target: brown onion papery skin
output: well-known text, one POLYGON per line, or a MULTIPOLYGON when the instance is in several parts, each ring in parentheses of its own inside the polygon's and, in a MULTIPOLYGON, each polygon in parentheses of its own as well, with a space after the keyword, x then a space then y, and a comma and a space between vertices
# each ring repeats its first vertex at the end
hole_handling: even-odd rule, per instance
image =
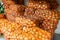
POLYGON ((54 10, 41 10, 39 9, 35 11, 35 14, 36 16, 40 15, 41 19, 43 19, 44 20, 42 24, 42 28, 47 31, 52 33, 53 35, 55 31, 55 30, 57 27, 59 17, 58 16, 58 12, 54 10), (38 15, 36 15, 36 14, 37 14, 38 15))
POLYGON ((8 9, 5 9, 5 14, 8 20, 13 21, 15 21, 15 17, 17 17, 24 14, 24 8, 22 4, 21 6, 15 5, 10 5, 8 9), (20 8, 20 9, 19 10, 19 8, 20 8))
POLYGON ((20 15, 18 9, 18 5, 10 5, 9 8, 5 9, 5 14, 8 20, 10 21, 14 21, 15 17, 20 15))
POLYGON ((15 21, 15 17, 19 16, 23 14, 24 14, 24 12, 25 6, 16 4, 15 5, 15 1, 11 0, 2 0, 3 4, 4 2, 4 7, 5 11, 4 9, 5 13, 5 14, 8 20, 11 21, 15 21))
POLYGON ((40 18, 38 14, 37 13, 38 16, 35 15, 35 11, 37 11, 35 9, 30 7, 26 7, 24 15, 25 17, 33 21, 33 23, 34 21, 36 25, 39 26, 39 24, 43 22, 41 18, 40 18))
POLYGON ((9 20, 3 19, 1 19, 0 22, 0 28, 2 29, 0 29, 4 35, 5 39, 8 40, 51 40, 51 33, 48 32, 41 29, 37 27, 28 27, 12 22, 14 23, 7 21, 9 20), (5 21, 2 21, 3 20, 5 21))
POLYGON ((14 1, 8 0, 2 0, 2 1, 4 5, 4 9, 10 8, 9 7, 9 5, 15 5, 14 1))
MULTIPOLYGON (((55 29, 57 28, 57 23, 58 23, 58 12, 54 10, 45 9, 44 11, 43 9, 37 9, 36 11, 34 8, 28 7, 25 9, 25 13, 24 16, 25 16, 33 20, 40 20, 41 23, 40 23, 41 28, 49 32, 54 33, 55 29), (42 22, 41 21, 42 21, 42 22)), ((37 22, 37 21, 36 21, 37 22)), ((38 23, 39 24, 39 23, 38 23)))
POLYGON ((52 10, 40 10, 42 9, 34 10, 33 8, 29 8, 27 7, 25 12, 25 16, 32 19, 39 20, 37 19, 42 20, 42 23, 40 25, 42 24, 41 28, 43 28, 43 29, 48 31, 49 32, 54 33, 55 30, 57 26, 58 20, 58 13, 56 11, 52 10))
MULTIPOLYGON (((20 4, 19 6, 17 3, 16 5, 15 0, 2 0, 3 4, 4 2, 5 14, 6 16, 9 21, 15 21, 15 18, 19 16, 24 14, 24 12, 25 6, 20 4)), ((23 0, 19 0, 21 1, 23 0)), ((17 2, 18 1, 16 1, 16 2, 17 2)))

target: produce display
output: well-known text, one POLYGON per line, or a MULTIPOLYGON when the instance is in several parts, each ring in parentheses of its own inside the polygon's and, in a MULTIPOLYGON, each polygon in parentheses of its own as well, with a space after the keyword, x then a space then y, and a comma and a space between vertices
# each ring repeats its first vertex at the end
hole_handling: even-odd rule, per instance
POLYGON ((56 0, 48 0, 50 1, 46 0, 28 0, 28 5, 24 5, 24 0, 2 0, 3 4, 4 11, 1 15, 0 13, 0 35, 2 33, 4 36, 5 40, 52 40, 53 38, 54 33, 57 27, 57 26, 59 19, 59 12, 57 10, 58 5, 56 4, 58 4, 56 0))

